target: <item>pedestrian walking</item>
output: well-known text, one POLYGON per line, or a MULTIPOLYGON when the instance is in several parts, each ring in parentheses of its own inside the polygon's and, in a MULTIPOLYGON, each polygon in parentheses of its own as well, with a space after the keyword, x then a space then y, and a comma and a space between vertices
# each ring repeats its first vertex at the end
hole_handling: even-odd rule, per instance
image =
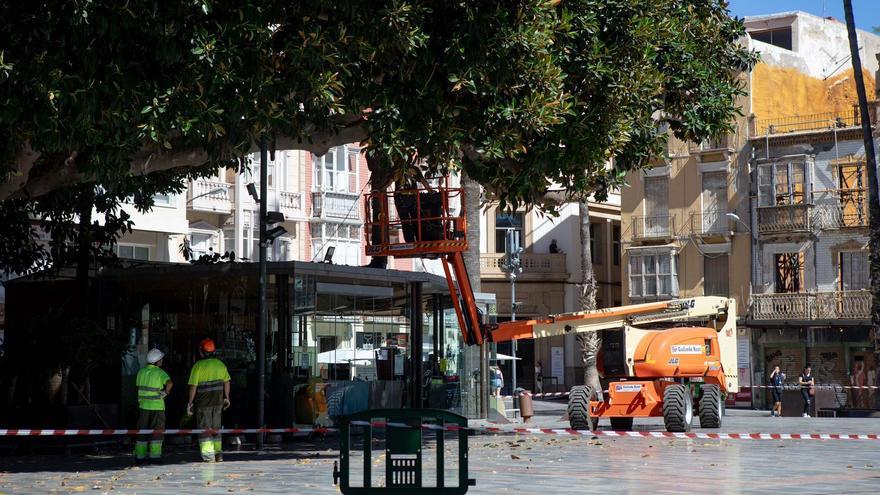
POLYGON ((138 464, 146 462, 148 458, 151 463, 160 463, 162 455, 163 432, 166 424, 164 399, 171 391, 173 384, 169 376, 162 368, 164 353, 156 347, 147 352, 147 366, 139 370, 136 376, 136 382, 139 409, 137 429, 153 429, 153 434, 139 435, 135 444, 135 459, 138 464))
POLYGON ((779 366, 775 366, 770 376, 770 386, 774 404, 772 409, 771 416, 781 417, 782 411, 782 406, 781 395, 784 382, 786 375, 781 371, 779 366))
POLYGON ((810 407, 815 391, 815 380, 811 373, 811 367, 808 363, 804 368, 802 373, 799 377, 799 384, 801 387, 801 392, 804 403, 803 416, 804 418, 810 417, 810 407))
POLYGON ((214 341, 208 338, 201 341, 199 350, 201 359, 194 364, 188 381, 189 389, 187 413, 192 415, 194 406, 197 428, 210 430, 199 434, 199 446, 202 460, 206 462, 222 462, 222 442, 220 432, 222 411, 230 407, 230 400, 231 378, 224 363, 216 357, 216 349, 214 341))
POLYGON ((543 365, 541 361, 538 361, 535 367, 535 388, 537 394, 543 393, 543 365))
POLYGON ((500 368, 496 366, 491 367, 492 374, 491 379, 491 383, 492 395, 497 397, 501 395, 501 390, 503 386, 503 374, 500 368))

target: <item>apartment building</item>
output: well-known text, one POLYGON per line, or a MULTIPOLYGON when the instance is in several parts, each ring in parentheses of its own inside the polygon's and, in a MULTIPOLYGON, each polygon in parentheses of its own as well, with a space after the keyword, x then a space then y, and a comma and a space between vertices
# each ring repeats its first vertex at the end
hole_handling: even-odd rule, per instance
MULTIPOLYGON (((876 374, 869 324, 871 305, 868 246, 867 178, 864 146, 854 87, 846 27, 842 22, 797 12, 745 19, 755 49, 762 53, 762 61, 752 73, 750 135, 747 149, 751 157, 751 214, 754 243, 751 307, 746 322, 751 330, 754 380, 759 382, 777 364, 792 377, 806 364, 811 364, 819 383, 846 385, 874 385, 876 374)), ((874 391, 817 390, 816 413, 832 409, 840 411, 874 407, 874 391)), ((880 37, 859 30, 859 47, 869 99, 876 90, 880 37)), ((877 124, 877 102, 870 104, 872 124, 877 124)), ((756 405, 764 405, 767 399, 760 391, 756 397, 756 405)))
MULTIPOLYGON (((631 303, 705 295, 725 295, 738 301, 739 370, 741 390, 735 397, 737 404, 763 406, 766 397, 759 389, 753 397, 751 384, 765 385, 768 372, 778 363, 791 378, 798 375, 801 366, 810 361, 822 383, 848 383, 855 358, 866 370, 874 365, 865 356, 868 336, 858 329, 870 308, 870 297, 860 291, 868 284, 865 228, 864 151, 860 144, 845 24, 798 11, 746 18, 750 46, 761 53, 761 62, 744 78, 749 94, 738 102, 744 116, 734 122, 735 133, 699 143, 682 143, 671 137, 665 158, 657 161, 652 169, 631 173, 621 198, 624 252, 623 295, 631 303)), ((873 88, 880 37, 859 32, 866 84, 873 88)), ((820 408, 850 404, 854 401, 838 395, 818 398, 820 408)))
MULTIPOLYGON (((580 264, 580 216, 578 203, 564 203, 557 217, 543 215, 535 211, 506 211, 490 204, 481 214, 480 264, 482 292, 496 295, 498 320, 505 321, 511 318, 511 285, 509 276, 503 269, 507 249, 506 238, 510 230, 524 251, 520 257, 523 271, 516 278, 517 319, 530 318, 580 310, 578 296, 582 276, 580 264)), ((600 308, 621 304, 620 265, 621 226, 620 221, 620 195, 613 192, 605 203, 590 202, 591 251, 595 277, 598 283, 597 302, 600 308)), ((539 361, 543 364, 544 391, 565 390, 582 382, 583 368, 578 346, 573 335, 517 343, 517 385, 535 391, 534 365, 539 361)), ((510 343, 498 344, 498 352, 509 355, 512 351, 510 343)), ((509 362, 500 362, 508 384, 511 371, 509 362)))

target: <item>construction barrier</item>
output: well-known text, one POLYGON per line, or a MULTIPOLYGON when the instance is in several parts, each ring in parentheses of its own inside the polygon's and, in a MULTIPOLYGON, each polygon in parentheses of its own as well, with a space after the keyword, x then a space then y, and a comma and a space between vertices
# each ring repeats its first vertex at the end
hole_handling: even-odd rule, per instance
MULTIPOLYGON (((697 432, 677 433, 662 431, 621 431, 557 429, 549 428, 489 427, 465 427, 449 424, 422 424, 421 429, 428 430, 459 431, 466 430, 475 434, 552 435, 582 437, 622 437, 733 440, 880 440, 880 434, 775 433, 729 433, 697 432)), ((301 434, 337 432, 336 428, 315 427, 313 428, 266 428, 210 430, 198 429, 171 429, 163 430, 141 429, 85 430, 33 429, 0 429, 0 436, 76 436, 149 435, 153 434, 176 435, 188 435, 204 433, 239 434, 272 433, 294 433, 301 434)), ((414 428, 406 423, 351 421, 352 426, 369 426, 373 428, 414 428)))
MULTIPOLYGON (((815 389, 829 389, 833 390, 856 389, 880 389, 880 386, 859 386, 847 385, 825 384, 818 384, 811 387, 815 389)), ((540 393, 533 393, 525 391, 522 395, 527 395, 537 400, 562 397, 570 395, 569 391, 562 392, 540 393)), ((785 384, 777 387, 784 390, 797 390, 808 387, 797 384, 785 384)), ((778 388, 770 385, 753 385, 749 386, 742 386, 739 388, 767 389, 778 388)), ((501 398, 508 399, 514 396, 506 395, 501 398)), ((602 391, 607 393, 608 391, 602 391)))

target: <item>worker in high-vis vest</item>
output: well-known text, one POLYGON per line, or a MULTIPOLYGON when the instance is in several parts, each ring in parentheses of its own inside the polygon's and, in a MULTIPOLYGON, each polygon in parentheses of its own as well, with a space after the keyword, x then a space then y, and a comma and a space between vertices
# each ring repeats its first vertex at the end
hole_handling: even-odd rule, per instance
POLYGON ((202 358, 194 364, 188 381, 189 391, 187 410, 188 414, 192 414, 194 405, 197 428, 211 431, 201 433, 199 437, 199 444, 202 460, 206 462, 222 462, 222 444, 220 432, 221 426, 221 412, 229 407, 230 401, 231 378, 224 363, 216 358, 216 348, 213 340, 206 338, 200 342, 200 354, 202 358))
POLYGON ((157 463, 161 462, 163 437, 166 422, 164 398, 170 393, 173 383, 169 376, 161 367, 163 362, 164 354, 161 350, 154 348, 147 353, 147 366, 141 369, 136 376, 136 383, 138 394, 139 413, 137 429, 154 429, 152 434, 138 435, 135 446, 135 458, 137 463, 145 463, 149 457, 150 462, 157 463))

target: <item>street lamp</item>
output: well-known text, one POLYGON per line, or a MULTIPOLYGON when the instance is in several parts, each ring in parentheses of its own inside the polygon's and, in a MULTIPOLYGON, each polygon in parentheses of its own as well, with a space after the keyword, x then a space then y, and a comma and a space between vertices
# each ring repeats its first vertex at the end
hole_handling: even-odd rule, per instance
POLYGON ((727 218, 744 226, 747 231, 750 234, 752 234, 752 231, 748 225, 744 223, 738 215, 734 213, 727 213, 726 216, 727 218))
POLYGON ((218 187, 207 192, 194 196, 188 200, 187 199, 186 204, 189 204, 196 199, 200 198, 200 197, 221 193, 225 192, 228 190, 226 188, 218 187))

